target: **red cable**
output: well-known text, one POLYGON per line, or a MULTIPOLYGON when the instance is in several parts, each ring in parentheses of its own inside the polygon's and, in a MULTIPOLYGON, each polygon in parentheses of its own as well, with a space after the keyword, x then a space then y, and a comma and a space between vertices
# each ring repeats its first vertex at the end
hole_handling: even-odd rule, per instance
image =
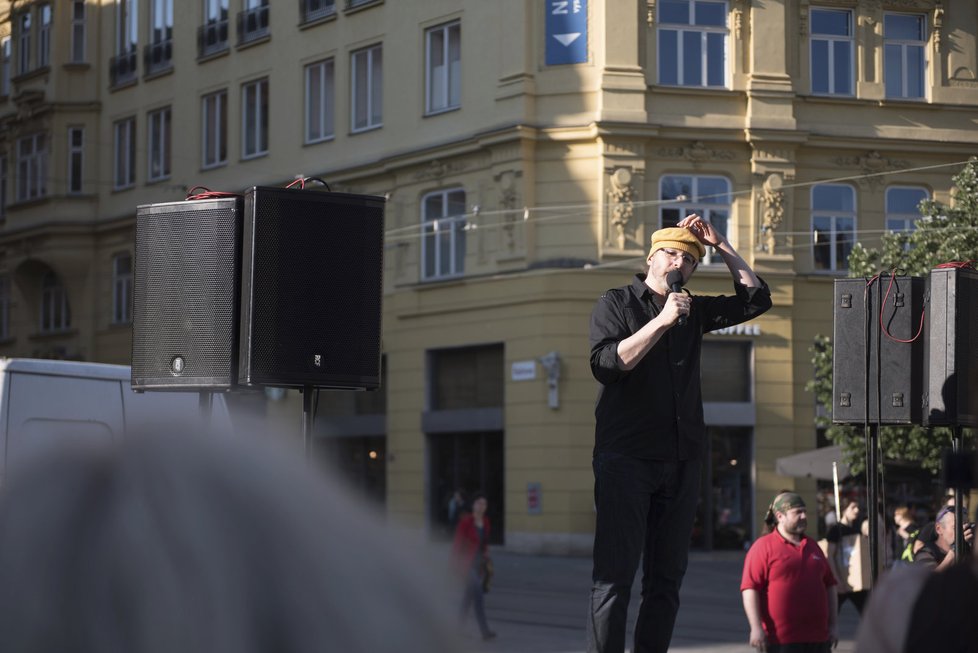
POLYGON ((891 273, 889 284, 883 299, 879 314, 879 321, 882 332, 890 339, 901 343, 911 343, 917 339, 921 334, 924 326, 925 312, 923 309, 921 312, 920 322, 917 333, 910 340, 897 338, 891 335, 887 330, 884 324, 883 317, 883 308, 884 308, 895 278, 891 273))

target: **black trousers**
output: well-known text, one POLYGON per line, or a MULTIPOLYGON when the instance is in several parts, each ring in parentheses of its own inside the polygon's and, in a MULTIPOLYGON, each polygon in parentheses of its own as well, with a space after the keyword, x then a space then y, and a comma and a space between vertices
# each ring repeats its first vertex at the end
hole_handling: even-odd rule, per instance
POLYGON ((587 649, 589 653, 624 653, 627 612, 631 588, 640 560, 643 568, 641 604, 635 627, 633 653, 664 653, 668 650, 679 605, 679 591, 687 566, 689 544, 699 492, 701 461, 658 461, 637 459, 610 453, 601 453, 594 458, 596 521, 592 582, 587 629, 587 649))
POLYGON ((769 644, 767 648, 767 653, 831 653, 831 642, 818 642, 816 643, 800 643, 778 644, 769 644))

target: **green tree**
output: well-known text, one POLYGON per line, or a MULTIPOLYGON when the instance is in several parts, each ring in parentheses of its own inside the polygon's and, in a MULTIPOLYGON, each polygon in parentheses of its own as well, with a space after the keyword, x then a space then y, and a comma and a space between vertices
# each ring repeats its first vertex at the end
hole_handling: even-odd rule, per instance
MULTIPOLYGON (((921 215, 912 231, 888 233, 882 236, 880 248, 867 248, 858 242, 849 257, 849 276, 870 278, 881 272, 925 277, 932 268, 946 262, 978 261, 978 158, 973 157, 953 179, 952 202, 950 206, 931 200, 922 202, 920 206, 921 215)), ((952 430, 947 428, 881 427, 880 444, 884 460, 914 462, 935 473, 939 470, 943 450, 952 444, 952 430)), ((816 376, 805 387, 814 393, 818 402, 827 407, 832 407, 832 343, 829 337, 818 335, 810 349, 816 376)), ((862 429, 844 425, 832 424, 829 416, 816 416, 816 426, 826 428, 827 437, 840 446, 853 471, 859 472, 864 466, 865 444, 862 429)), ((965 438, 973 440, 975 435, 966 429, 965 438)))

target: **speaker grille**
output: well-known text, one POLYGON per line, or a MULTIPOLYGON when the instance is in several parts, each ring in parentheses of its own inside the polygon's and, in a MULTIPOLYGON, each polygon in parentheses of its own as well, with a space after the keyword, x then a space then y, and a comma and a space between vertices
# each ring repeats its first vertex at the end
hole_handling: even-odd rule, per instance
POLYGON ((237 197, 139 206, 137 210, 133 305, 132 384, 135 389, 223 389, 233 386, 237 377, 237 347, 241 217, 242 200, 237 197))
POLYGON ((978 272, 966 269, 944 268, 931 270, 929 277, 930 304, 926 320, 927 383, 923 418, 925 425, 978 426, 978 388, 975 384, 975 362, 978 357, 978 272))
POLYGON ((834 285, 833 384, 833 422, 840 423, 920 424, 922 410, 924 334, 920 330, 924 299, 925 279, 921 277, 894 277, 881 277, 868 287, 866 279, 836 279, 834 285), (881 317, 888 335, 881 330, 881 317))
POLYGON ((384 198, 318 191, 256 187, 246 193, 242 290, 242 320, 240 380, 245 384, 376 389, 380 381, 384 198))

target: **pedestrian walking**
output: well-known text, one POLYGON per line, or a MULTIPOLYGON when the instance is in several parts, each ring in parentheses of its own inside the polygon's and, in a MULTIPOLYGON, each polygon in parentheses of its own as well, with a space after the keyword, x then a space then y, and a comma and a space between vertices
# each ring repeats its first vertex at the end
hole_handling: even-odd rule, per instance
POLYGON ((840 519, 829 528, 826 534, 827 546, 826 554, 838 581, 838 606, 840 610, 846 600, 851 601, 861 616, 869 594, 868 583, 864 584, 864 576, 868 578, 867 570, 863 569, 862 560, 864 550, 868 551, 869 543, 868 535, 863 532, 860 506, 856 500, 848 499, 842 502, 843 508, 840 519))
POLYGON ((463 621, 473 609, 483 640, 495 639, 496 635, 489 627, 484 608, 484 594, 488 590, 492 572, 492 563, 488 553, 488 543, 490 532, 490 522, 486 512, 488 505, 485 495, 480 493, 473 496, 471 511, 460 519, 454 535, 453 552, 457 568, 464 580, 464 590, 460 613, 460 617, 463 621))

